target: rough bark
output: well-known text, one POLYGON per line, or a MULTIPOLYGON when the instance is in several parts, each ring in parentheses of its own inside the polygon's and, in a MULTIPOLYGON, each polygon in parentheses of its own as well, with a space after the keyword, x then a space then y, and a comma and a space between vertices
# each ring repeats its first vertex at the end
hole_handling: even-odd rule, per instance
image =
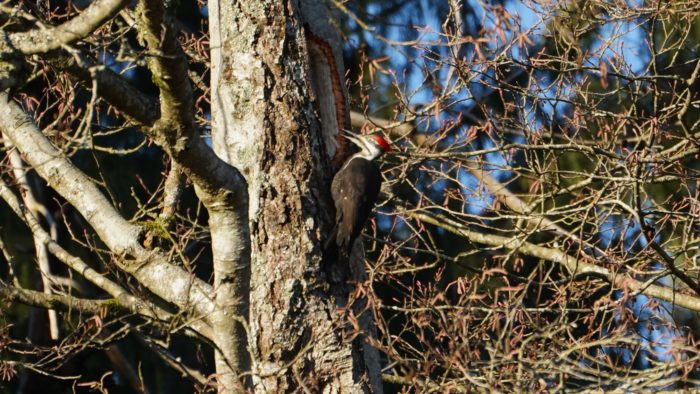
MULTIPOLYGON (((307 49, 303 29, 302 5, 297 1, 286 2, 270 0, 242 2, 209 2, 212 57, 212 135, 216 152, 244 174, 248 183, 251 248, 251 311, 249 343, 254 355, 253 375, 256 392, 292 392, 301 386, 313 392, 370 392, 361 344, 343 338, 344 321, 337 309, 337 302, 326 285, 321 259, 321 231, 329 229, 330 215, 328 195, 329 177, 329 162, 315 108, 310 98, 307 49)), ((324 8, 327 22, 329 13, 323 4, 316 4, 315 8, 324 8)))

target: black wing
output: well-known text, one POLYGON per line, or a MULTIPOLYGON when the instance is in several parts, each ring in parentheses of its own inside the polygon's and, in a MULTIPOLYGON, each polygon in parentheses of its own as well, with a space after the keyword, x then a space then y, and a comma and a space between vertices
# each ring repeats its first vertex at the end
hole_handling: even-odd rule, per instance
POLYGON ((357 158, 352 160, 337 174, 332 183, 331 190, 336 210, 336 245, 348 255, 355 240, 361 232, 367 219, 371 213, 379 193, 381 182, 381 173, 376 163, 363 159, 357 158))

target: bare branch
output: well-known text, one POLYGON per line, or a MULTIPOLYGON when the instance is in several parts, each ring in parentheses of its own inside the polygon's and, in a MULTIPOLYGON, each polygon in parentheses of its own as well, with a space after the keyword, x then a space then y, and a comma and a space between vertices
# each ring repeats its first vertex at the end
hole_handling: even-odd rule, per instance
POLYGON ((207 317, 213 308, 210 298, 210 286, 168 262, 167 258, 157 251, 149 251, 139 244, 141 229, 129 223, 115 210, 89 178, 74 166, 56 150, 50 142, 35 126, 25 113, 3 93, 0 100, 7 103, 0 110, 0 129, 23 154, 25 159, 49 185, 53 188, 75 207, 85 218, 109 248, 122 257, 118 262, 122 269, 136 276, 143 284, 161 297, 181 307, 191 306, 201 316, 207 317), (161 286, 164 279, 168 280, 171 286, 161 286), (130 260, 128 256, 133 256, 136 260, 130 260))
POLYGON ((25 55, 29 55, 48 52, 73 43, 86 37, 116 15, 120 10, 128 4, 128 0, 96 0, 89 5, 80 15, 59 26, 53 27, 46 27, 40 24, 38 28, 25 32, 12 33, 7 37, 7 41, 2 43, 2 52, 10 52, 15 49, 25 55))
POLYGON ((522 240, 473 231, 447 218, 424 212, 404 211, 400 213, 440 227, 453 233, 463 236, 473 242, 520 252, 526 255, 532 256, 563 265, 569 272, 572 278, 580 274, 592 274, 606 278, 610 282, 621 288, 628 288, 634 291, 669 302, 675 305, 687 308, 694 311, 700 312, 700 298, 688 295, 679 295, 676 290, 636 280, 626 274, 614 273, 602 267, 595 265, 591 259, 584 256, 577 258, 570 256, 559 250, 539 246, 522 240))
POLYGON ((0 296, 7 301, 14 302, 18 302, 32 306, 51 310, 55 309, 65 311, 69 311, 73 310, 86 313, 99 314, 106 312, 112 315, 122 315, 131 312, 126 308, 122 307, 119 303, 114 300, 108 299, 98 299, 94 300, 77 298, 77 297, 58 294, 51 294, 9 286, 0 281, 0 296))
MULTIPOLYGON (((103 275, 98 273, 79 258, 70 254, 57 243, 40 225, 32 213, 23 208, 8 186, 0 178, 0 195, 15 213, 26 222, 36 239, 43 244, 47 245, 49 251, 70 268, 79 273, 86 279, 111 295, 119 308, 127 309, 134 313, 161 321, 172 321, 177 318, 156 305, 147 302, 132 295, 126 290, 103 275)), ((206 338, 213 339, 210 327, 196 319, 189 323, 195 331, 206 338)))

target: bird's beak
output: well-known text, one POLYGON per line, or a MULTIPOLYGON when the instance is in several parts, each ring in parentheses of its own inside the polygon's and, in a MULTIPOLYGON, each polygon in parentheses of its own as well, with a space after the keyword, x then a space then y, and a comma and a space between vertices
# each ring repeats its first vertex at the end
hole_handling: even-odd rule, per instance
POLYGON ((355 133, 350 130, 344 129, 342 129, 346 138, 352 142, 356 145, 362 149, 363 145, 357 137, 359 137, 359 135, 355 133))
POLYGON ((356 133, 351 130, 342 128, 344 129, 341 130, 347 135, 354 137, 359 137, 359 134, 356 133))

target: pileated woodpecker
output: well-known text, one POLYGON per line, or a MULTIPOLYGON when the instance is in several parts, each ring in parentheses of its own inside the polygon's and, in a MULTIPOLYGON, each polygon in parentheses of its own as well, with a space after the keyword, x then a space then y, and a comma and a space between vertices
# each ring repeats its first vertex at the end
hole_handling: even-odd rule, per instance
POLYGON ((336 214, 334 231, 326 244, 327 249, 332 241, 343 255, 349 256, 355 240, 361 232, 373 208, 379 193, 382 179, 379 167, 374 161, 384 153, 390 151, 391 147, 387 141, 377 134, 361 135, 345 130, 347 139, 359 147, 360 151, 349 158, 333 178, 331 192, 336 210, 336 214))

